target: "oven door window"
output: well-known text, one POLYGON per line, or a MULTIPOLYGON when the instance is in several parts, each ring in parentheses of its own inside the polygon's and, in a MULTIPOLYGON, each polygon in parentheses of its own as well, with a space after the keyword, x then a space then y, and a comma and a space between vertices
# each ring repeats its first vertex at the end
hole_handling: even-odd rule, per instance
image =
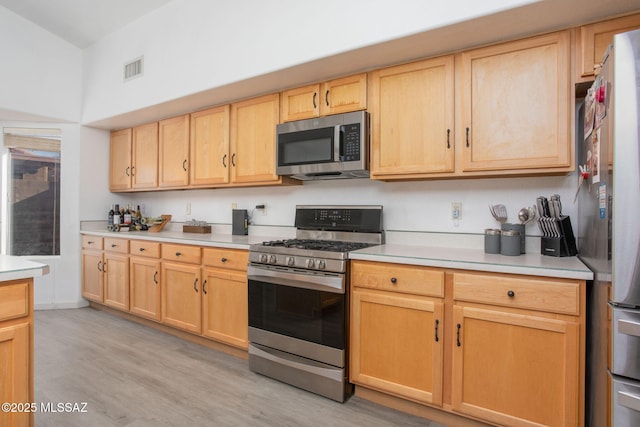
POLYGON ((287 166, 334 162, 334 127, 325 128, 302 131, 278 135, 278 166, 287 166))
POLYGON ((346 299, 345 294, 334 293, 273 284, 250 279, 248 284, 249 290, 248 302, 249 308, 249 326, 264 330, 339 349, 345 349, 346 311, 346 299))

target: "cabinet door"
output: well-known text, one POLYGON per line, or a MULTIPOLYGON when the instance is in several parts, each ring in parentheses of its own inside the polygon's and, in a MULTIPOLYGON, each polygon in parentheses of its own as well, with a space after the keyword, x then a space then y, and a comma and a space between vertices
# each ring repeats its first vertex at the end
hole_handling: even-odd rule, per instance
POLYGON ((131 155, 132 133, 132 129, 125 129, 111 133, 110 142, 110 191, 119 191, 131 189, 131 173, 132 159, 131 155))
POLYGON ((161 276, 161 294, 162 322, 169 325, 199 334, 201 331, 201 291, 200 266, 189 265, 177 263, 163 262, 161 276))
POLYGON ((243 349, 248 349, 248 302, 247 279, 246 274, 225 270, 211 269, 203 269, 203 283, 202 287, 203 299, 203 335, 243 349))
POLYGON ((640 28, 640 13, 623 17, 600 22, 580 27, 577 50, 577 66, 578 70, 577 77, 587 77, 583 80, 593 80, 594 76, 595 70, 601 66, 604 56, 609 45, 613 43, 614 35, 640 28))
POLYGON ((198 112, 191 114, 190 151, 190 186, 202 186, 229 183, 229 168, 230 164, 229 151, 229 123, 230 107, 227 105, 198 112))
POLYGON ((416 401, 438 405, 442 405, 443 343, 442 335, 443 327, 443 304, 420 297, 413 297, 400 294, 356 290, 352 292, 351 312, 350 379, 354 383, 371 387, 416 401))
POLYGON ((133 128, 132 155, 133 161, 132 172, 132 188, 137 189, 145 189, 156 188, 158 185, 158 123, 154 122, 149 124, 133 128))
POLYGON ((183 187, 188 185, 189 181, 189 115, 181 116, 159 121, 159 187, 163 188, 172 187, 183 187))
POLYGON ((561 320, 537 317, 534 311, 530 314, 517 314, 496 310, 454 306, 454 321, 453 380, 452 401, 454 410, 502 425, 532 425, 574 426, 579 424, 580 365, 579 360, 579 328, 577 324, 561 320))
POLYGON ((160 294, 160 261, 153 259, 134 257, 130 257, 130 311, 134 314, 157 321, 161 321, 160 294))
POLYGON ((427 177, 432 173, 454 172, 454 137, 453 133, 454 119, 454 61, 452 56, 448 56, 385 69, 371 73, 370 88, 370 106, 372 127, 371 142, 371 174, 374 179, 406 179, 412 177, 427 177))
MULTIPOLYGON (((33 401, 30 391, 30 384, 33 380, 31 376, 29 363, 30 359, 30 327, 28 323, 0 327, 0 374, 0 401, 27 405, 33 401)), ((24 411, 20 412, 9 412, 1 411, 0 416, 0 426, 26 426, 33 425, 32 413, 24 411)))
POLYGON ((367 109, 367 74, 360 74, 332 80, 322 84, 321 98, 320 103, 320 115, 327 115, 362 110, 367 109))
POLYGON ((463 171, 537 170, 554 169, 568 171, 573 169, 573 154, 570 127, 573 108, 570 104, 571 99, 570 62, 570 32, 562 32, 469 51, 462 53, 462 104, 463 171))
POLYGON ((125 311, 129 311, 129 257, 126 255, 122 255, 105 252, 103 269, 104 271, 104 304, 125 311))
POLYGON ((103 301, 103 271, 104 263, 102 251, 82 250, 82 296, 87 299, 102 303, 103 301))
POLYGON ((231 118, 231 175, 233 183, 260 183, 279 182, 279 177, 275 174, 276 164, 276 148, 275 129, 279 119, 279 96, 277 93, 238 103, 232 105, 231 118))
POLYGON ((318 117, 320 114, 320 84, 315 84, 293 89, 282 92, 280 108, 280 113, 282 122, 318 117))

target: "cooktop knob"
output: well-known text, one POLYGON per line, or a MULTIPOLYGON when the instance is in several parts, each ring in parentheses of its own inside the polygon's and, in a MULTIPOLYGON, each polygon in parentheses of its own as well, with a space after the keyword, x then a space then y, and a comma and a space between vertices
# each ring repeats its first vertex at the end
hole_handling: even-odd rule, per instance
POLYGON ((277 260, 275 255, 270 255, 269 258, 269 262, 273 264, 275 264, 277 260))
POLYGON ((315 261, 312 259, 308 259, 307 262, 307 268, 314 268, 315 266, 315 261))
POLYGON ((295 258, 292 256, 289 257, 288 256, 286 262, 288 266, 294 266, 295 262, 295 258))
POLYGON ((318 260, 318 269, 325 269, 326 267, 326 262, 323 260, 318 260))
POLYGON ((260 262, 266 263, 268 259, 268 256, 265 254, 260 254, 260 262))

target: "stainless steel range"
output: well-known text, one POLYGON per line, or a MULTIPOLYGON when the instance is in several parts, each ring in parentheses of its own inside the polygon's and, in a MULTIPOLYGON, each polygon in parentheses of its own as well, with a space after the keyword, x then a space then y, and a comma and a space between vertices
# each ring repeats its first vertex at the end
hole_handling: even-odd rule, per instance
POLYGON ((349 251, 383 243, 382 218, 382 206, 296 206, 295 225, 297 229, 295 239, 263 242, 250 247, 248 272, 249 300, 249 366, 251 370, 341 402, 345 401, 353 390, 348 381, 347 362, 349 295, 349 268, 348 259, 349 251))

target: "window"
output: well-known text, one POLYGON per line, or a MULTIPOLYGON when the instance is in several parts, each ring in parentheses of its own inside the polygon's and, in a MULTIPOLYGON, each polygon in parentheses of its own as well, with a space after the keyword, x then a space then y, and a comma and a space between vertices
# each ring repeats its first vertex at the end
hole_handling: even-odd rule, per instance
POLYGON ((3 194, 5 198, 2 211, 3 224, 2 231, 2 253, 13 255, 60 255, 60 130, 48 129, 4 128, 3 183, 3 194))

